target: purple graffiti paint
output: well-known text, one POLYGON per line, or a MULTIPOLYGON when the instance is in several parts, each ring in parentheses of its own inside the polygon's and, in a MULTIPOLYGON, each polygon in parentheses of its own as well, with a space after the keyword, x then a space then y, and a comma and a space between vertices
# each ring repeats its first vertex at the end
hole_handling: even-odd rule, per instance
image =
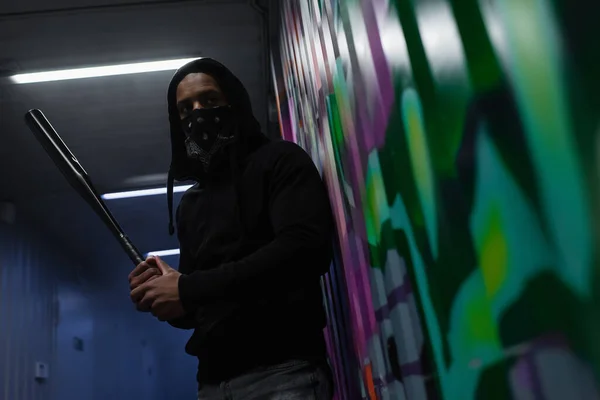
POLYGON ((379 28, 374 7, 373 2, 369 1, 362 1, 362 8, 368 39, 370 46, 376 78, 378 82, 379 93, 381 101, 378 112, 375 116, 373 137, 374 135, 374 145, 378 148, 384 147, 385 139, 385 135, 389 117, 394 101, 394 93, 391 72, 381 42, 381 38, 384 33, 379 28))

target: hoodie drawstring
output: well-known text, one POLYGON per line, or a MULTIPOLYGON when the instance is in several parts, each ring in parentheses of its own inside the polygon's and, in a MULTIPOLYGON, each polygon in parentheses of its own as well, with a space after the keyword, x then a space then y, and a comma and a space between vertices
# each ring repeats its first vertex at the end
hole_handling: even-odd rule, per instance
POLYGON ((167 190, 167 197, 169 217, 169 235, 171 236, 174 234, 175 230, 173 219, 173 202, 174 182, 174 178, 172 168, 170 168, 168 173, 167 190))

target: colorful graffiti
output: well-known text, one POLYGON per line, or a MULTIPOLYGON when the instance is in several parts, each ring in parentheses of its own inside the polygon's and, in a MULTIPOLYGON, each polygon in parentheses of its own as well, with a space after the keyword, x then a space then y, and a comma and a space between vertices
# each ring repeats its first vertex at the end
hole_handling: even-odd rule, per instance
POLYGON ((330 355, 335 365, 339 399, 600 399, 600 277, 596 249, 600 236, 596 230, 599 210, 600 94, 600 44, 597 25, 600 3, 583 5, 563 0, 282 0, 280 45, 273 50, 282 136, 300 144, 311 154, 327 182, 336 216, 339 246, 334 269, 323 283, 328 299, 330 355))

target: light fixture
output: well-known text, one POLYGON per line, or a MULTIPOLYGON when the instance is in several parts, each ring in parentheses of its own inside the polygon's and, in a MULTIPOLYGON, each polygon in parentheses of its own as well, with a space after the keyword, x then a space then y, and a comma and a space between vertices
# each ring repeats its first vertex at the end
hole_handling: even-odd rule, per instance
MULTIPOLYGON (((146 196, 166 194, 168 188, 164 187, 159 188, 145 189, 121 192, 109 193, 101 195, 101 198, 105 200, 110 200, 130 198, 146 196)), ((184 192, 194 185, 180 185, 173 188, 174 193, 184 192)))
POLYGON ((17 74, 11 77, 12 81, 18 84, 22 84, 44 82, 66 80, 90 78, 150 72, 171 70, 175 70, 189 62, 195 60, 195 58, 189 58, 185 59, 179 59, 136 63, 94 67, 70 69, 41 72, 17 74))
POLYGON ((155 256, 162 257, 178 255, 180 254, 180 249, 176 248, 178 249, 173 249, 165 250, 150 252, 146 254, 146 257, 155 256))

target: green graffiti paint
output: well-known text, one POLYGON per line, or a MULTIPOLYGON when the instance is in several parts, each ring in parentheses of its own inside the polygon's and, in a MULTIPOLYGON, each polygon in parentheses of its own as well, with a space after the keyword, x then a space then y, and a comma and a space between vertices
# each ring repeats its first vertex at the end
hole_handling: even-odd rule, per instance
MULTIPOLYGON (((338 383, 360 398, 356 374, 364 379, 363 394, 385 398, 404 396, 408 400, 503 400, 509 398, 597 398, 600 379, 600 321, 600 261, 594 249, 600 241, 600 231, 593 225, 600 215, 600 188, 598 152, 600 53, 597 37, 598 4, 580 5, 564 0, 396 0, 385 2, 322 0, 291 18, 297 24, 320 33, 324 40, 285 43, 283 65, 304 65, 298 55, 326 52, 328 59, 319 72, 298 70, 303 76, 285 75, 287 99, 296 111, 290 116, 304 146, 322 142, 324 146, 312 155, 333 172, 331 186, 344 260, 336 260, 333 277, 339 290, 325 292, 328 303, 348 313, 351 324, 344 326, 335 318, 335 331, 356 345, 338 349, 339 359, 353 360, 346 370, 354 371, 338 383), (377 106, 358 96, 378 86, 363 66, 379 60, 365 60, 364 31, 371 36, 378 29, 385 56, 393 76, 394 100, 384 137, 374 138, 362 119, 364 115, 377 115, 377 106), (321 86, 326 113, 316 108, 304 87, 318 87, 317 76, 331 77, 330 87, 321 86), (370 256, 359 267, 353 259, 366 242, 370 256), (317 27, 309 12, 320 13, 327 23, 317 27), (360 12, 376 9, 376 26, 360 12), (300 128, 310 122, 320 126, 300 128)), ((288 38, 295 27, 283 25, 288 38)))
POLYGON ((436 204, 433 172, 431 167, 430 154, 428 146, 421 104, 417 93, 412 89, 406 89, 403 94, 401 105, 405 131, 409 148, 409 155, 420 200, 425 219, 426 229, 434 258, 437 258, 437 227, 436 204))
POLYGON ((539 179, 545 213, 564 267, 560 272, 575 291, 589 297, 591 289, 589 283, 592 254, 587 198, 587 193, 583 186, 581 166, 575 152, 572 127, 566 102, 559 35, 550 6, 546 0, 505 0, 500 3, 502 14, 510 44, 510 73, 517 95, 519 107, 522 112, 528 140, 539 179))

